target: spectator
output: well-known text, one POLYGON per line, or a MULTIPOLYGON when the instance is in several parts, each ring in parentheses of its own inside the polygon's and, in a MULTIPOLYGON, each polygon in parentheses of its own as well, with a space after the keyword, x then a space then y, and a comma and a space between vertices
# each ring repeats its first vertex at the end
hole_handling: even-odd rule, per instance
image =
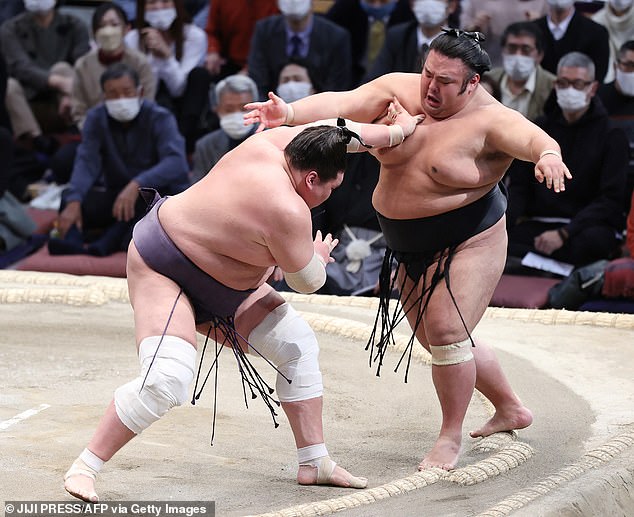
POLYGON ((351 39, 352 63, 352 78, 353 86, 360 84, 363 78, 369 71, 384 42, 387 29, 396 24, 416 20, 410 8, 410 0, 335 0, 326 14, 327 18, 348 31, 351 39))
POLYGON ((318 80, 315 76, 308 68, 303 60, 299 59, 291 59, 288 63, 284 65, 279 74, 278 82, 276 90, 277 95, 283 99, 287 103, 295 101, 312 94, 323 91, 318 80))
POLYGON ((490 94, 498 101, 501 102, 501 97, 502 93, 498 82, 493 79, 489 74, 484 74, 480 79, 480 85, 490 94))
POLYGON ((89 51, 89 35, 84 22, 75 16, 56 11, 55 0, 33 0, 26 3, 27 11, 8 20, 0 28, 0 45, 8 66, 9 77, 6 100, 15 136, 30 145, 50 154, 53 150, 54 143, 42 135, 66 131, 71 125, 70 112, 70 98, 74 74, 73 65, 79 57, 89 51))
MULTIPOLYGON (((634 8, 632 10, 633 0, 607 0, 603 8, 597 12, 591 17, 594 21, 606 27, 609 35, 610 47, 610 63, 614 65, 617 53, 622 44, 629 40, 634 40, 634 8)), ((605 82, 609 82, 614 80, 614 69, 610 65, 606 75, 605 82)))
POLYGON ((116 4, 120 6, 124 11, 128 20, 132 22, 136 20, 136 0, 113 0, 116 4))
POLYGON ((580 13, 576 11, 573 0, 548 0, 548 14, 535 21, 544 35, 544 57, 541 64, 544 68, 554 74, 557 73, 557 64, 563 55, 575 51, 586 54, 594 62, 596 70, 596 79, 599 83, 603 82, 608 69, 609 57, 609 38, 607 29, 580 13))
POLYGON ((631 195, 634 189, 634 40, 625 42, 618 50, 616 62, 614 66, 615 78, 613 82, 601 85, 597 93, 605 107, 614 124, 624 129, 628 139, 630 149, 626 193, 626 212, 631 211, 630 204, 631 195))
POLYGON ((337 91, 347 89, 351 84, 351 61, 350 38, 348 32, 322 16, 315 16, 312 11, 312 0, 278 0, 281 15, 270 16, 257 22, 250 48, 248 60, 248 72, 258 86, 262 98, 270 91, 274 91, 278 80, 279 71, 289 58, 302 58, 309 68, 320 78, 324 89, 337 91))
POLYGON ((545 70, 540 65, 543 55, 543 47, 541 31, 533 22, 518 22, 510 25, 505 30, 501 40, 502 44, 503 67, 495 68, 487 74, 499 85, 501 93, 501 102, 505 105, 520 112, 526 117, 533 120, 544 114, 544 105, 551 94, 556 76, 545 70))
POLYGON ((441 33, 441 28, 448 24, 448 17, 451 13, 455 4, 447 0, 410 0, 410 6, 416 18, 415 21, 407 22, 393 26, 387 32, 385 42, 368 74, 365 79, 366 82, 391 72, 411 72, 420 73, 429 45, 434 38, 441 33))
POLYGON ((5 21, 16 16, 21 13, 25 11, 24 0, 3 0, 0 4, 0 25, 5 21))
POLYGON ((279 13, 276 0, 259 0, 255 2, 248 0, 210 0, 209 16, 207 20, 206 31, 208 39, 207 55, 205 61, 205 66, 215 81, 236 73, 246 73, 250 44, 256 22, 261 19, 279 13))
POLYGON ((126 46, 139 50, 147 55, 158 82, 156 98, 157 103, 167 108, 175 114, 180 132, 185 138, 188 153, 192 151, 196 140, 199 135, 201 117, 208 109, 209 76, 202 66, 207 48, 207 37, 203 30, 188 22, 189 17, 184 7, 184 0, 137 0, 137 16, 134 29, 125 35, 126 46))
POLYGON ((195 183, 207 174, 226 153, 236 147, 248 137, 255 132, 257 125, 244 125, 243 121, 244 105, 258 99, 258 91, 257 86, 253 80, 247 76, 239 74, 226 77, 215 86, 216 112, 219 118, 220 128, 204 136, 196 142, 193 160, 193 166, 191 174, 191 182, 195 183))
POLYGON ((476 30, 484 33, 486 37, 484 47, 489 55, 493 67, 502 67, 502 49, 500 43, 505 28, 512 23, 522 21, 528 21, 536 19, 547 13, 547 0, 462 0, 461 27, 467 30, 476 30))
POLYGON ((145 207, 138 194, 139 187, 153 187, 165 194, 176 193, 188 187, 187 170, 183 138, 178 132, 173 115, 162 107, 141 98, 142 90, 137 72, 120 62, 109 66, 100 78, 105 102, 88 111, 84 127, 82 141, 78 150, 69 187, 62 195, 62 205, 57 224, 60 237, 49 240, 49 251, 53 254, 86 253, 101 256, 127 249, 133 225, 145 212, 145 207))
POLYGON ((579 267, 601 259, 609 259, 617 252, 625 223, 624 206, 625 178, 628 160, 627 140, 622 130, 612 125, 603 106, 595 95, 598 85, 593 61, 584 54, 573 52, 562 57, 559 63, 556 84, 557 103, 559 107, 538 121, 538 125, 560 144, 563 156, 574 177, 556 199, 544 191, 533 177, 531 164, 515 161, 509 170, 510 175, 508 216, 509 234, 509 255, 521 259, 527 251, 532 251, 579 267))

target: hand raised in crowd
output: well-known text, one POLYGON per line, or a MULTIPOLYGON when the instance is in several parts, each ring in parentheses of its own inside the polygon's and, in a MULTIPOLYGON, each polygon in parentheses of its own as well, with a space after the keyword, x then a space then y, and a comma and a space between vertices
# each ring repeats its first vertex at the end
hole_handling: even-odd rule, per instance
POLYGON ((535 177, 539 183, 546 181, 546 188, 551 188, 556 192, 561 192, 565 190, 565 179, 572 179, 572 175, 567 167, 563 162, 560 155, 552 153, 543 153, 535 166, 535 177))
POLYGON ((317 230, 314 241, 314 245, 315 253, 321 257, 325 264, 335 262, 334 258, 329 255, 337 245, 339 241, 338 239, 333 239, 332 235, 329 233, 324 237, 322 239, 322 234, 320 230, 317 230))
POLYGON ((172 53, 170 48, 161 34, 157 29, 150 27, 146 27, 141 30, 141 33, 145 47, 149 51, 158 58, 165 59, 171 57, 172 53))
POLYGON ((137 182, 133 180, 128 183, 122 190, 116 198, 113 207, 113 217, 119 221, 129 221, 133 218, 135 211, 135 204, 138 198, 138 190, 140 186, 137 182))
POLYGON ((272 92, 268 92, 269 99, 264 102, 254 102, 244 105, 245 109, 250 110, 244 114, 244 121, 245 125, 259 123, 257 133, 267 128, 271 128, 281 126, 287 122, 288 110, 289 108, 286 102, 272 92))

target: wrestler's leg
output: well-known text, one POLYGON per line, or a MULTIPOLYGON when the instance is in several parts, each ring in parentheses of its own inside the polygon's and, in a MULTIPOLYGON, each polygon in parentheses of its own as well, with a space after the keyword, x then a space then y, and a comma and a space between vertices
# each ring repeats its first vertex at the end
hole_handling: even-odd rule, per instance
MULTIPOLYGON (((135 330, 137 346, 148 336, 161 336, 166 322, 179 291, 175 283, 152 270, 143 262, 132 242, 128 251, 127 274, 130 299, 134 312, 135 330)), ((94 434, 82 456, 77 459, 65 477, 65 489, 72 495, 85 501, 97 501, 98 497, 94 490, 95 475, 102 463, 109 460, 114 454, 136 435, 133 431, 124 425, 116 411, 114 401, 111 401, 98 425, 94 434)), ((176 306, 169 325, 168 334, 179 338, 191 344, 196 344, 195 335, 193 309, 185 296, 181 296, 176 306)))
MULTIPOLYGON (((288 418, 298 451, 300 465, 297 476, 298 483, 303 485, 320 484, 328 484, 345 487, 363 488, 367 484, 367 480, 353 476, 344 469, 330 460, 325 447, 322 418, 323 398, 321 395, 305 399, 280 403, 288 418)), ((253 336, 252 331, 262 323, 272 311, 281 307, 285 302, 281 295, 273 290, 268 284, 264 284, 241 305, 236 314, 236 327, 241 336, 253 336)), ((296 336, 289 332, 285 337, 291 343, 296 336)), ((302 321, 305 331, 312 332, 306 323, 302 321)), ((258 346, 253 341, 252 346, 258 346)))

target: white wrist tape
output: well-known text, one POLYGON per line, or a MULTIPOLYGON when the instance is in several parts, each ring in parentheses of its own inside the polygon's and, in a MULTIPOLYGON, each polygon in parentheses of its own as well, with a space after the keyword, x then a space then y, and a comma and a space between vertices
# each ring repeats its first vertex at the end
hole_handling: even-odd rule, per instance
POLYGON ((548 150, 544 150, 539 156, 540 161, 543 157, 544 156, 550 154, 554 155, 562 159, 562 158, 561 154, 557 151, 556 150, 546 149, 548 150))
POLYGON ((197 352, 191 344, 179 337, 165 335, 159 347, 161 336, 146 337, 141 343, 139 349, 139 358, 142 367, 140 376, 117 389, 114 396, 116 413, 123 424, 137 435, 165 414, 172 407, 183 404, 187 400, 189 386, 193 379, 197 352), (154 357, 158 346, 158 351, 154 357))
POLYGON ((276 384, 277 396, 281 402, 294 402, 318 397, 323 394, 322 377, 318 363, 319 347, 314 332, 301 316, 287 303, 283 303, 268 314, 261 323, 254 328, 248 337, 249 342, 254 350, 273 363, 284 376, 291 380, 290 384, 282 375, 278 374, 276 384))
POLYGON ((401 144, 405 138, 403 129, 399 124, 395 124, 388 127, 390 141, 389 139, 389 147, 392 147, 401 144))
POLYGON ((441 366, 459 364, 473 359, 473 354, 471 350, 471 342, 468 338, 464 341, 451 344, 438 346, 430 346, 430 351, 432 358, 432 365, 436 365, 441 366))
POLYGON ((309 263, 302 269, 294 273, 284 272, 284 277, 289 287, 298 292, 304 294, 309 294, 314 292, 323 286, 326 280, 326 272, 325 265, 321 257, 314 253, 309 263))
POLYGON ((293 122, 295 117, 294 109, 292 105, 291 104, 287 104, 287 110, 285 122, 286 125, 292 125, 293 122))

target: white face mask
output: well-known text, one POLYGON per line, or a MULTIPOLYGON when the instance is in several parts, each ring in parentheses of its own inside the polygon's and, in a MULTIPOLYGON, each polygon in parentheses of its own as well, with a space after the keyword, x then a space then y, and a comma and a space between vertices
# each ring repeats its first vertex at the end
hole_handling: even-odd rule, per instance
POLYGON ((633 0, 608 0, 608 2, 612 8, 616 11, 621 12, 626 10, 632 6, 633 0))
POLYGON ((280 84, 277 89, 277 95, 283 99, 287 104, 303 98, 311 94, 312 84, 308 82, 288 81, 288 82, 280 84))
POLYGON ((27 11, 32 12, 45 12, 50 10, 54 8, 56 0, 24 0, 24 5, 27 11))
POLYGON ((123 30, 121 26, 106 26, 97 30, 95 34, 95 40, 99 48, 108 51, 113 51, 118 49, 122 46, 123 38, 123 30))
POLYGON ((520 81, 527 80, 535 68, 535 60, 531 57, 518 54, 503 54, 503 62, 504 70, 513 81, 520 81))
POLYGON ((616 71, 616 80, 623 94, 629 96, 634 97, 634 72, 628 73, 624 72, 617 68, 616 71))
POLYGON ((105 105, 109 115, 114 119, 121 122, 127 122, 133 120, 139 113, 141 106, 141 101, 139 97, 132 97, 130 98, 123 98, 105 101, 105 105))
POLYGON ((548 5, 555 8, 562 9, 566 9, 574 5, 574 0, 547 0, 548 5))
POLYGON ((219 122, 221 129, 231 138, 235 140, 242 140, 251 130, 253 125, 244 125, 243 116, 243 112, 234 112, 220 117, 219 122))
POLYGON ((447 19, 447 4, 445 1, 437 0, 416 0, 412 6, 412 10, 419 24, 425 27, 432 27, 440 25, 447 19))
POLYGON ((580 111, 589 105, 586 92, 583 90, 578 90, 570 86, 571 87, 556 90, 557 103, 563 111, 574 112, 580 111))
POLYGON ((278 6, 282 14, 292 19, 298 20, 303 18, 311 11, 312 5, 312 0, 278 0, 278 6))
POLYGON ((145 12, 145 20, 154 28, 161 30, 166 30, 170 28, 177 16, 176 9, 172 7, 172 8, 161 9, 155 10, 150 10, 145 12))

